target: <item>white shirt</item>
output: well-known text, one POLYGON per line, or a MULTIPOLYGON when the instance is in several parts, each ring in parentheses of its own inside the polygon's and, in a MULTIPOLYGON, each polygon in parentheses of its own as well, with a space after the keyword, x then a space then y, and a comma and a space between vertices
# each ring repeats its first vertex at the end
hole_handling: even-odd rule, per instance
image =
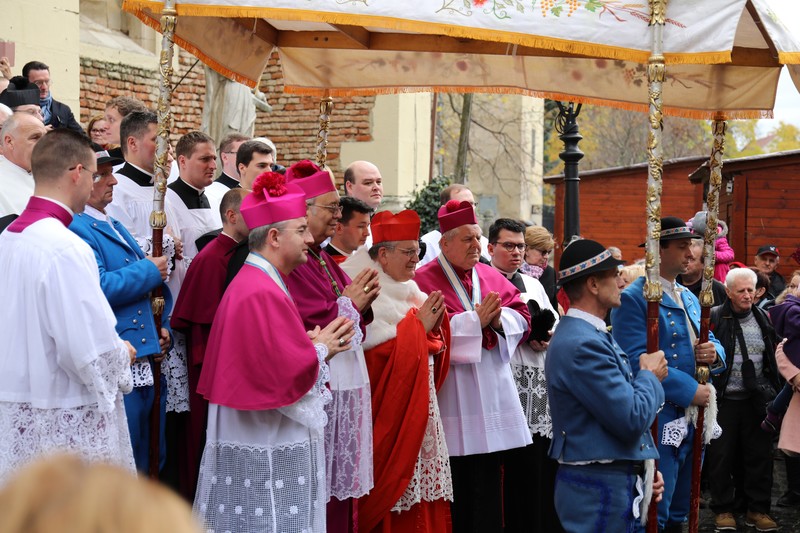
POLYGON ((0 217, 12 214, 19 214, 23 211, 34 191, 34 184, 33 175, 4 157, 0 156, 0 217))

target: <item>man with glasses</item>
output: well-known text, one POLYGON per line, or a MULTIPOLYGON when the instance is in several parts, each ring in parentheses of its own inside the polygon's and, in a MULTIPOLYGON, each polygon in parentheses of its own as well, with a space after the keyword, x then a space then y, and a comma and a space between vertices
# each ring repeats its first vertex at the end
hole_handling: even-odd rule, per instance
POLYGON ((531 435, 533 443, 525 447, 507 450, 504 460, 505 525, 511 531, 531 530, 554 532, 563 531, 553 504, 553 491, 558 463, 547 456, 552 436, 552 429, 544 368, 548 341, 557 323, 558 314, 553 308, 542 284, 536 279, 520 271, 527 248, 524 235, 525 227, 520 221, 500 217, 489 228, 489 252, 492 257, 491 264, 519 290, 521 299, 528 306, 531 316, 531 334, 526 340, 518 344, 510 362, 515 384, 531 435), (531 471, 539 474, 532 477, 531 471))
MULTIPOLYGON (((43 117, 41 108, 39 104, 39 89, 34 85, 28 82, 27 78, 20 76, 15 76, 9 80, 9 84, 5 90, 0 93, 0 103, 4 104, 15 113, 25 113, 35 117, 43 122, 43 117)), ((53 127, 47 127, 48 131, 53 127)))
MULTIPOLYGON (((100 286, 117 319, 116 330, 121 337, 137 347, 137 360, 132 364, 133 390, 123 397, 137 469, 146 475, 149 465, 150 431, 149 419, 154 400, 154 385, 151 360, 160 361, 169 347, 170 335, 167 329, 156 330, 149 293, 162 285, 167 300, 166 315, 171 311, 172 304, 169 292, 163 282, 167 275, 167 258, 147 256, 142 252, 134 238, 120 222, 107 215, 106 208, 113 199, 113 190, 118 181, 113 173, 113 166, 124 162, 103 152, 96 152, 98 169, 94 176, 94 184, 83 213, 75 214, 70 228, 92 248, 100 275, 100 286)), ((159 464, 163 464, 166 448, 163 432, 167 395, 161 395, 161 424, 159 464)), ((162 375, 163 387, 167 387, 162 375)))
POLYGON ((130 344, 120 339, 115 329, 116 318, 101 289, 97 264, 89 246, 67 228, 76 213, 82 212, 91 193, 97 168, 95 156, 86 137, 66 129, 59 129, 45 135, 34 148, 31 160, 36 189, 25 209, 0 237, 0 298, 5 304, 0 309, 0 401, 0 433, 6 453, 0 454, 0 485, 15 470, 43 455, 71 452, 89 460, 114 463, 133 470, 134 465, 122 394, 131 390, 131 363, 137 351, 130 344))
POLYGON ((371 395, 368 375, 361 342, 367 323, 372 318, 371 305, 380 292, 377 270, 368 268, 362 270, 352 281, 321 246, 325 239, 332 236, 341 217, 339 196, 329 172, 306 160, 293 165, 286 170, 287 182, 299 185, 306 194, 308 227, 314 242, 308 246, 308 261, 298 266, 286 280, 289 292, 296 303, 306 329, 313 330, 318 326, 323 327, 339 316, 346 316, 354 320, 357 334, 352 343, 352 349, 339 354, 330 364, 332 402, 326 406, 328 421, 325 431, 326 456, 330 499, 328 506, 328 533, 343 533, 352 529, 357 520, 357 507, 353 499, 364 495, 372 489, 373 484, 371 395))
POLYGON ((54 99, 51 92, 52 84, 50 73, 49 66, 39 61, 31 61, 23 66, 22 74, 29 82, 37 87, 39 91, 39 102, 44 123, 47 126, 51 126, 53 129, 65 127, 82 134, 85 132, 75 118, 70 108, 66 105, 54 99))

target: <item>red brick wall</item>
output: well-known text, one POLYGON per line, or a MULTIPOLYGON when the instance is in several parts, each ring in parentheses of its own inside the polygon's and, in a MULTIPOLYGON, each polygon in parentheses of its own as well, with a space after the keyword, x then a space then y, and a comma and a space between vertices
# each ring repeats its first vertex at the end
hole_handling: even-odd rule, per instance
MULTIPOLYGON (((319 97, 289 95, 283 93, 283 80, 277 55, 273 53, 261 81, 261 90, 266 94, 268 102, 272 105, 272 113, 259 112, 256 121, 255 134, 269 137, 276 144, 280 163, 287 165, 302 159, 314 159, 316 152, 316 140, 319 127, 319 97)), ((372 96, 356 96, 344 98, 334 98, 327 149, 328 163, 338 179, 342 180, 343 165, 349 164, 349 161, 341 162, 339 158, 342 142, 360 142, 372 140, 372 129, 370 115, 376 99, 372 96)))
MULTIPOLYGON (((319 123, 319 98, 284 94, 279 58, 273 54, 262 78, 260 87, 272 107, 272 113, 258 112, 254 134, 271 138, 278 148, 279 162, 287 166, 301 159, 314 159, 316 151, 316 140, 319 123)), ((85 126, 92 114, 104 111, 106 102, 117 95, 135 96, 155 110, 158 93, 157 71, 132 67, 81 57, 80 121, 85 126)), ((375 97, 352 97, 348 98, 335 98, 331 119, 328 149, 328 162, 341 182, 344 163, 339 160, 342 142, 359 142, 372 140, 371 110, 374 106, 375 97)), ((173 94, 172 109, 174 120, 172 136, 174 140, 184 133, 200 128, 205 92, 204 68, 197 63, 173 94)), ((183 76, 195 61, 195 57, 177 48, 179 66, 175 74, 175 83, 183 76)))
MULTIPOLYGON (((123 64, 107 62, 81 57, 80 89, 80 122, 84 127, 95 113, 102 113, 108 101, 117 96, 131 96, 141 100, 149 107, 155 111, 158 95, 158 71, 132 67, 123 64)), ((199 129, 202 121, 203 100, 205 96, 205 80, 202 64, 199 63, 189 70, 196 59, 183 50, 176 48, 178 56, 178 67, 175 73, 175 83, 189 71, 185 78, 174 92, 172 102, 173 130, 171 135, 174 141, 186 132, 199 129)))

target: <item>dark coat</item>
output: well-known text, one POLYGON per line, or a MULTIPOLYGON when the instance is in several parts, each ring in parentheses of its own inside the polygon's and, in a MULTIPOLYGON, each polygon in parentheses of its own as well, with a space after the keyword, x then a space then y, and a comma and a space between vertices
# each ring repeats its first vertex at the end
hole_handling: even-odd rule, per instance
POLYGON ((52 125, 54 129, 62 127, 65 127, 82 134, 85 136, 87 134, 76 120, 70 108, 66 105, 53 99, 51 106, 51 116, 50 125, 52 125))
MULTIPOLYGON (((713 384, 717 391, 719 399, 723 399, 733 364, 737 328, 739 328, 738 320, 733 315, 730 300, 711 310, 710 325, 714 335, 723 346, 726 356, 726 369, 721 373, 713 376, 713 384)), ((765 311, 753 305, 752 311, 761 331, 765 347, 763 355, 763 374, 777 392, 782 386, 777 367, 775 356, 775 348, 779 339, 765 311)))

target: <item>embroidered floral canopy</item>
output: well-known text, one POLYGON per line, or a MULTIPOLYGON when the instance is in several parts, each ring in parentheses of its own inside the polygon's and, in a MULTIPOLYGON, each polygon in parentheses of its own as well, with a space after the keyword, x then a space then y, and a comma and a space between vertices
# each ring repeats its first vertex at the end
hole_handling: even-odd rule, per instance
MULTIPOLYGON (((647 111, 646 65, 650 50, 649 4, 645 1, 587 0, 337 0, 177 0, 176 42, 222 74, 253 87, 259 80, 273 49, 279 53, 287 92, 323 95, 373 94, 412 91, 485 92, 519 93, 647 111)), ((800 88, 800 18, 793 13, 796 0, 669 0, 664 40, 667 76, 664 89, 664 112, 675 115, 709 119, 721 111, 731 118, 769 117, 782 65, 788 65, 796 85, 800 88)), ((125 0, 123 8, 157 29, 163 1, 125 0)))

